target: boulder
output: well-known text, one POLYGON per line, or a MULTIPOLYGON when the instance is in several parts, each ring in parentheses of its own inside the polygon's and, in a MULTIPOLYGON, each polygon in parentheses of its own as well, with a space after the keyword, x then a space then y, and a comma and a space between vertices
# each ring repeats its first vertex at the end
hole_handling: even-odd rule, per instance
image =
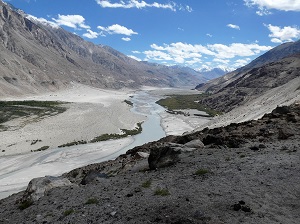
POLYGON ((199 149, 204 148, 204 145, 202 141, 198 139, 194 139, 196 140, 193 140, 184 144, 185 147, 190 148, 194 148, 199 149))
POLYGON ((180 148, 178 144, 168 143, 164 143, 150 149, 150 154, 148 158, 149 169, 153 170, 159 168, 170 166, 174 164, 180 160, 179 155, 181 152, 182 144, 180 148))
POLYGON ((58 187, 69 186, 73 184, 66 178, 61 177, 45 176, 46 177, 36 178, 32 179, 29 183, 27 188, 22 198, 22 201, 36 201, 40 198, 44 196, 48 191, 54 188, 58 187))
POLYGON ((102 173, 98 171, 93 170, 87 174, 82 180, 80 184, 84 185, 92 183, 102 178, 108 178, 108 175, 104 173, 102 173))

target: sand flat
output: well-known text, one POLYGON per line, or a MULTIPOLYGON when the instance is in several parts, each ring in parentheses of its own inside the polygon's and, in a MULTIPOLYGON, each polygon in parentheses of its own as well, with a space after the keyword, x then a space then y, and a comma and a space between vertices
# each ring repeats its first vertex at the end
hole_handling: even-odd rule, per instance
POLYGON ((115 91, 98 89, 78 84, 74 84, 72 88, 53 93, 49 93, 41 95, 11 98, 7 98, 4 100, 19 100, 58 101, 71 102, 65 106, 69 109, 63 113, 43 119, 37 122, 30 123, 16 130, 1 132, 0 156, 26 153, 44 146, 49 146, 50 148, 55 148, 60 145, 75 141, 83 140, 87 141, 97 136, 107 133, 120 133, 120 129, 133 129, 137 123, 147 119, 143 116, 130 112, 130 106, 123 101, 134 91, 130 90, 115 91), (34 144, 31 143, 35 140, 41 140, 34 144))

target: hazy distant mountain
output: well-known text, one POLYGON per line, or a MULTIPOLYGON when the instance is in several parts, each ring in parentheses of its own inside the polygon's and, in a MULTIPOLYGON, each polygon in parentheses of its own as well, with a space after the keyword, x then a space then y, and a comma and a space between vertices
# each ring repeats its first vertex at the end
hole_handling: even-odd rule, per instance
POLYGON ((209 97, 201 102, 213 108, 226 112, 236 107, 252 100, 257 97, 262 95, 272 88, 278 87, 291 82, 292 85, 300 88, 300 83, 299 79, 300 75, 300 41, 284 44, 273 49, 259 57, 249 64, 233 72, 229 73, 224 76, 209 82, 208 83, 198 87, 197 89, 214 93, 209 97))
POLYGON ((7 4, 0 1, 0 95, 20 94, 38 92, 63 88, 69 85, 71 81, 97 87, 108 88, 117 88, 128 87, 133 88, 143 85, 166 86, 194 86, 203 81, 203 80, 187 72, 183 73, 181 69, 169 69, 137 61, 107 46, 93 44, 84 40, 80 37, 64 30, 63 28, 55 27, 30 19, 21 10, 14 10, 7 4))
POLYGON ((233 70, 225 67, 224 68, 218 67, 220 68, 203 69, 197 71, 202 74, 206 79, 211 80, 217 78, 226 74, 227 73, 231 72, 233 70))

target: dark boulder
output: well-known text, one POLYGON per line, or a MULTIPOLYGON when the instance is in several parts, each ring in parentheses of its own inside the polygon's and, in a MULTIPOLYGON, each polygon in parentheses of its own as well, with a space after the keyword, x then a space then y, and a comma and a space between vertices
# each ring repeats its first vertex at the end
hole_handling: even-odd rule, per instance
POLYGON ((98 171, 93 170, 87 174, 82 180, 80 183, 82 185, 84 185, 92 183, 98 180, 98 179, 105 178, 105 179, 108 178, 108 175, 104 173, 102 173, 98 171))
POLYGON ((148 160, 149 168, 152 170, 159 168, 170 166, 174 164, 180 160, 179 155, 181 153, 180 146, 179 148, 178 144, 175 144, 169 143, 171 144, 162 144, 158 145, 155 147, 151 148, 150 153, 148 160))

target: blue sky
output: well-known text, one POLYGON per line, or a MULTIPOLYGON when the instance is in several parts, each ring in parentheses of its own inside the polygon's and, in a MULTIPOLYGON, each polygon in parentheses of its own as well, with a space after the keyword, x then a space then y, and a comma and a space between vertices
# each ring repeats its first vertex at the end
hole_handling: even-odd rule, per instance
POLYGON ((138 60, 143 60, 170 65, 178 64, 196 69, 220 67, 234 68, 241 67, 273 47, 285 42, 294 41, 300 39, 300 0, 181 0, 46 0, 6 0, 29 15, 31 19, 50 24, 55 27, 59 26, 82 37, 86 40, 99 44, 108 45, 125 54, 138 60))

